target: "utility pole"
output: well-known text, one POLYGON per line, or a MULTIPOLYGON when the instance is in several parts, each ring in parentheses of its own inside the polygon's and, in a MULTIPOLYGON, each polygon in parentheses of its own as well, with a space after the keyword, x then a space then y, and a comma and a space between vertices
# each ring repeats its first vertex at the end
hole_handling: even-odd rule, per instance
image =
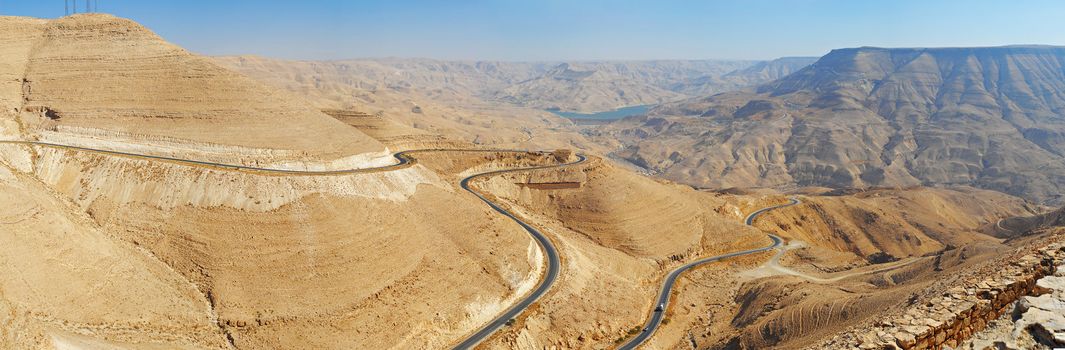
POLYGON ((69 0, 64 0, 64 15, 69 15, 69 0))

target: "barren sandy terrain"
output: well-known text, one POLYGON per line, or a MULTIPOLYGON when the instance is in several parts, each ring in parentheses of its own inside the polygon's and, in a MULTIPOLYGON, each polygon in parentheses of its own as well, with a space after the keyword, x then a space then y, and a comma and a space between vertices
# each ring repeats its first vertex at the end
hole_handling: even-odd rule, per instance
POLYGON ((258 83, 166 42, 148 30, 130 21, 105 15, 81 15, 49 21, 8 18, 3 19, 5 40, 16 40, 10 45, 4 45, 5 71, 12 79, 5 79, 4 114, 15 110, 14 124, 7 124, 5 134, 69 144, 90 145, 113 149, 162 148, 192 157, 233 160, 253 164, 323 163, 341 166, 387 160, 388 154, 380 143, 320 112, 298 98, 258 83))
MULTIPOLYGON (((914 295, 937 289, 945 278, 993 267, 1015 251, 1052 238, 1046 232, 1061 224, 1061 214, 1008 194, 962 186, 890 188, 754 188, 702 189, 638 173, 603 156, 619 144, 596 143, 569 122, 541 112, 474 101, 460 108, 419 92, 361 91, 336 72, 307 73, 330 65, 238 58, 234 65, 277 73, 274 88, 172 45, 135 22, 94 13, 52 20, 0 17, 0 138, 24 143, 0 142, 0 348, 89 349, 407 349, 448 348, 462 341, 546 282, 548 292, 478 346, 491 349, 603 349, 616 347, 641 330, 669 271, 697 259, 769 245, 769 233, 784 238, 784 248, 701 265, 679 277, 662 324, 642 347, 650 349, 794 348, 816 344, 854 326, 872 322, 884 311, 906 309, 914 295), (539 229, 560 255, 558 280, 548 281, 549 255, 518 221, 539 229), (536 166, 543 168, 475 177, 469 187, 516 217, 509 219, 460 186, 464 178, 485 172, 536 166), (790 202, 789 198, 802 199, 797 205, 775 208, 746 226, 748 213, 790 202), (520 149, 568 148, 554 153, 486 150, 484 146, 520 149), (422 149, 397 166, 393 152, 422 149), (43 142, 128 153, 117 154, 31 142, 43 142)), ((425 85, 453 81, 459 98, 477 81, 458 78, 472 72, 421 76, 425 85)), ((765 65, 746 72, 766 76, 788 68, 765 65)), ((763 174, 787 171, 768 166, 763 174)))

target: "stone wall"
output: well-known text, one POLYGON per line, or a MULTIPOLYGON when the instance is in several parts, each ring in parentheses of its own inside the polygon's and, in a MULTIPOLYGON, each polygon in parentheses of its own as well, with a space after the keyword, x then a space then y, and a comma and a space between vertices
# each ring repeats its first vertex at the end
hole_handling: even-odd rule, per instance
POLYGON ((1011 261, 1007 264, 982 275, 971 283, 954 287, 928 300, 909 300, 913 303, 903 314, 877 321, 870 326, 840 334, 823 344, 821 348, 872 349, 942 349, 946 347, 954 348, 974 334, 984 329, 987 324, 1009 310, 1012 303, 1025 296, 1047 293, 1047 289, 1037 286, 1037 281, 1046 276, 1054 274, 1057 269, 1065 263, 1065 243, 1053 243, 1011 261))

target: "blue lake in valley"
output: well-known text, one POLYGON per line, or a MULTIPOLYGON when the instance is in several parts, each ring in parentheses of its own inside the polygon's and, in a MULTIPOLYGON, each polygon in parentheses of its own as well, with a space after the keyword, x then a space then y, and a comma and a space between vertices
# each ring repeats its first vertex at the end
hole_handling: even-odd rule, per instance
POLYGON ((571 119, 609 120, 615 120, 630 116, 644 114, 651 109, 654 105, 640 105, 636 106, 623 107, 615 110, 592 113, 569 112, 557 110, 548 110, 550 112, 563 117, 571 119))

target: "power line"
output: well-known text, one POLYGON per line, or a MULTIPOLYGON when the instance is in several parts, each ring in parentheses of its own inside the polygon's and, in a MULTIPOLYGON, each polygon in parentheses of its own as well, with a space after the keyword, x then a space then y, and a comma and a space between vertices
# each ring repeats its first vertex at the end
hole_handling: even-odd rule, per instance
MULTIPOLYGON (((70 15, 78 13, 78 0, 64 0, 64 15, 70 15)), ((99 0, 85 0, 84 9, 83 7, 82 13, 95 13, 99 12, 99 0)))

